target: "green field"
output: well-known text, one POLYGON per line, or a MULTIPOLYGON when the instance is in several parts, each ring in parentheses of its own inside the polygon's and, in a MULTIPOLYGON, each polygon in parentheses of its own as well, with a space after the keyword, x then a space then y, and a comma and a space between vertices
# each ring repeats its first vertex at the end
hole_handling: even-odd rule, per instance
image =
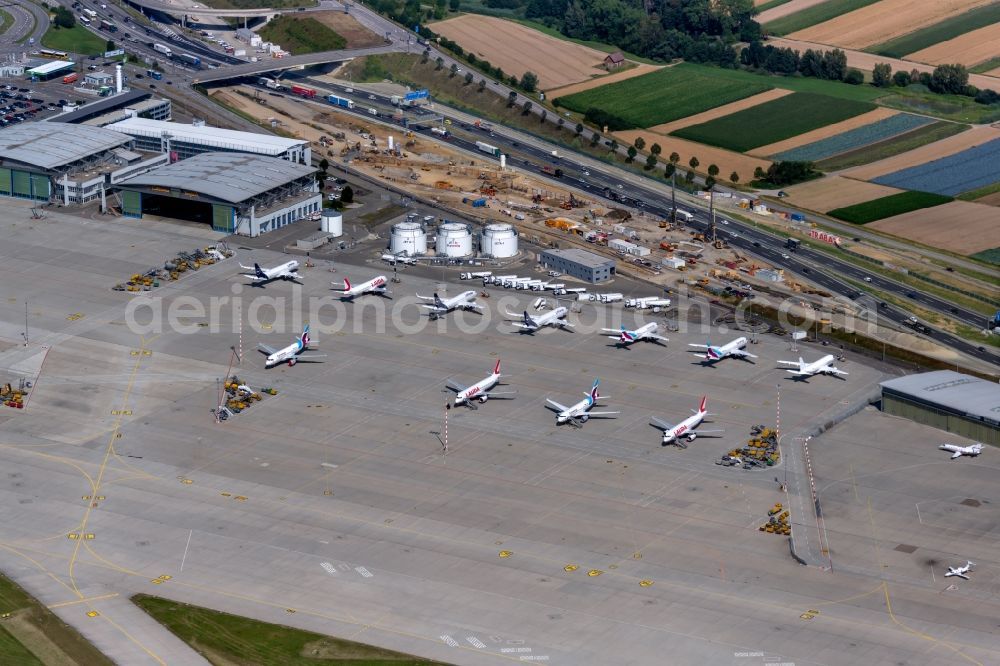
POLYGON ((922 85, 911 85, 906 88, 880 98, 879 103, 884 106, 913 113, 932 116, 961 123, 982 124, 989 124, 1000 120, 1000 105, 985 105, 976 103, 972 98, 956 95, 935 94, 928 91, 922 85))
POLYGON ((280 45, 285 49, 296 55, 343 49, 346 45, 346 39, 332 29, 313 18, 284 15, 272 20, 259 30, 259 34, 263 39, 280 45))
POLYGON ((1000 265, 1000 247, 993 249, 982 251, 970 256, 973 258, 988 263, 996 265, 1000 265))
POLYGON ((876 108, 873 103, 840 99, 809 93, 795 93, 701 124, 682 128, 670 133, 674 136, 739 152, 743 152, 789 138, 827 125, 845 120, 876 108))
POLYGON ((770 0, 762 4, 756 6, 757 15, 765 11, 772 9, 776 7, 790 2, 790 0, 770 0))
POLYGON ((293 628, 264 622, 141 594, 131 600, 211 662, 221 666, 240 664, 259 666, 409 666, 432 666, 443 662, 433 662, 396 652, 293 628))
POLYGON ((766 34, 782 36, 821 23, 879 1, 880 0, 827 0, 819 4, 770 22, 763 26, 766 34))
POLYGON ((974 9, 880 44, 874 45, 864 50, 890 57, 899 58, 931 46, 954 38, 964 34, 1000 21, 1000 2, 974 9))
POLYGON ((979 188, 962 193, 956 198, 967 201, 973 201, 986 196, 1000 192, 1000 182, 996 182, 979 188))
POLYGON ((896 155, 959 133, 969 129, 968 125, 943 121, 939 121, 900 135, 822 160, 815 163, 818 169, 829 172, 866 164, 896 155))
POLYGON ((732 82, 715 75, 716 70, 678 65, 557 99, 555 103, 570 110, 582 113, 591 108, 597 108, 617 116, 633 128, 646 128, 698 113, 766 91, 772 87, 761 81, 732 82))
POLYGON ((22 666, 58 664, 69 666, 112 666, 112 662, 76 631, 11 580, 0 574, 0 611, 11 616, 0 620, 0 664, 22 666))
POLYGON ((79 24, 70 29, 60 28, 52 24, 40 40, 44 47, 65 51, 71 53, 84 54, 88 55, 103 54, 106 49, 106 40, 95 35, 79 24))
POLYGON ((981 74, 1000 67, 1000 57, 995 57, 980 63, 979 63, 972 67, 967 68, 970 73, 981 74))
POLYGON ((917 210, 944 204, 954 200, 950 197, 930 193, 914 191, 907 191, 847 207, 831 210, 826 213, 832 217, 855 224, 865 224, 897 215, 917 210))

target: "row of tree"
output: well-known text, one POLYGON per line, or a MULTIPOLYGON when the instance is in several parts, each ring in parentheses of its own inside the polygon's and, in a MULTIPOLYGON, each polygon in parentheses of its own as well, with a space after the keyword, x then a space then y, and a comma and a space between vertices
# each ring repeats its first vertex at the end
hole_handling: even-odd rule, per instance
POLYGON ((797 74, 816 78, 841 81, 847 78, 849 71, 845 52, 839 49, 824 51, 808 49, 800 55, 799 51, 789 48, 765 45, 755 40, 740 52, 740 63, 747 68, 772 73, 788 75, 797 74))
POLYGON ((968 83, 969 76, 964 64, 947 64, 938 66, 931 72, 921 72, 914 69, 909 72, 902 70, 893 72, 890 63, 878 63, 873 67, 872 85, 883 88, 895 87, 904 87, 914 84, 924 85, 934 93, 961 95, 971 97, 978 103, 986 105, 1000 103, 1000 94, 990 89, 980 89, 968 83))

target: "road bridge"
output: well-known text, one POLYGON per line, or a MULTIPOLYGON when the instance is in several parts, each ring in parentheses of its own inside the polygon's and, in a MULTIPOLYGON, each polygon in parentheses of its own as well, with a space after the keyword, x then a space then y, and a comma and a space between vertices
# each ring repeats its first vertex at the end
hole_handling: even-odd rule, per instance
POLYGON ((212 70, 200 71, 192 79, 193 84, 205 83, 292 69, 343 61, 365 56, 399 51, 404 49, 406 45, 387 44, 383 46, 357 49, 349 49, 321 52, 281 58, 267 58, 257 62, 223 66, 212 70))
POLYGON ((263 17, 309 9, 319 9, 319 6, 305 7, 264 8, 244 9, 219 9, 203 6, 196 8, 179 6, 156 0, 126 0, 132 5, 146 10, 159 12, 167 14, 176 15, 222 17, 263 17))

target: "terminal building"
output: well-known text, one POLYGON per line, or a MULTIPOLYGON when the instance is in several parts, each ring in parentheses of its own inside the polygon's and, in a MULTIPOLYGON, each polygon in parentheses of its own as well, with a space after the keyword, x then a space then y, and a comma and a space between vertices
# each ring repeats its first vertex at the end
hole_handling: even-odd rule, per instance
POLYGON ((592 283, 603 282, 614 278, 616 269, 614 260, 581 249, 574 248, 570 249, 555 249, 543 251, 539 257, 539 262, 546 268, 592 283))
POLYGON ((153 98, 151 93, 138 90, 131 90, 83 105, 50 118, 46 122, 85 124, 101 127, 133 117, 146 118, 154 120, 170 120, 172 112, 171 101, 164 99, 153 98))
POLYGON ((902 417, 952 433, 971 440, 1000 446, 1000 385, 971 376, 948 370, 942 370, 906 376, 882 382, 882 409, 885 413, 902 417))
POLYGON ((19 124, 0 131, 0 195, 66 205, 104 199, 111 188, 121 181, 167 163, 168 156, 160 154, 143 154, 132 149, 132 141, 129 136, 101 128, 45 122, 19 124))
POLYGON ((216 231, 253 236, 275 230, 320 211, 322 207, 322 194, 316 181, 314 167, 266 156, 225 152, 200 154, 130 179, 120 184, 123 215, 135 218, 151 215, 209 223, 216 231))
POLYGON ((300 164, 311 164, 311 150, 309 141, 269 135, 210 127, 199 121, 192 124, 169 122, 135 117, 107 125, 108 129, 126 134, 133 138, 138 149, 150 152, 161 152, 170 155, 172 161, 183 160, 196 155, 208 152, 223 152, 246 153, 281 159, 300 164))

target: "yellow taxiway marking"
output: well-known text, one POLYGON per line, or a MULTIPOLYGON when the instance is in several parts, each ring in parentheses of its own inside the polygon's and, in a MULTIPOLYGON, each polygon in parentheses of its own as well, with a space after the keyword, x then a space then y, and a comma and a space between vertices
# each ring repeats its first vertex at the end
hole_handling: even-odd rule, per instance
POLYGON ((58 608, 96 601, 112 598, 119 596, 119 593, 111 593, 94 597, 88 597, 66 601, 48 605, 47 608, 51 609, 58 608))

